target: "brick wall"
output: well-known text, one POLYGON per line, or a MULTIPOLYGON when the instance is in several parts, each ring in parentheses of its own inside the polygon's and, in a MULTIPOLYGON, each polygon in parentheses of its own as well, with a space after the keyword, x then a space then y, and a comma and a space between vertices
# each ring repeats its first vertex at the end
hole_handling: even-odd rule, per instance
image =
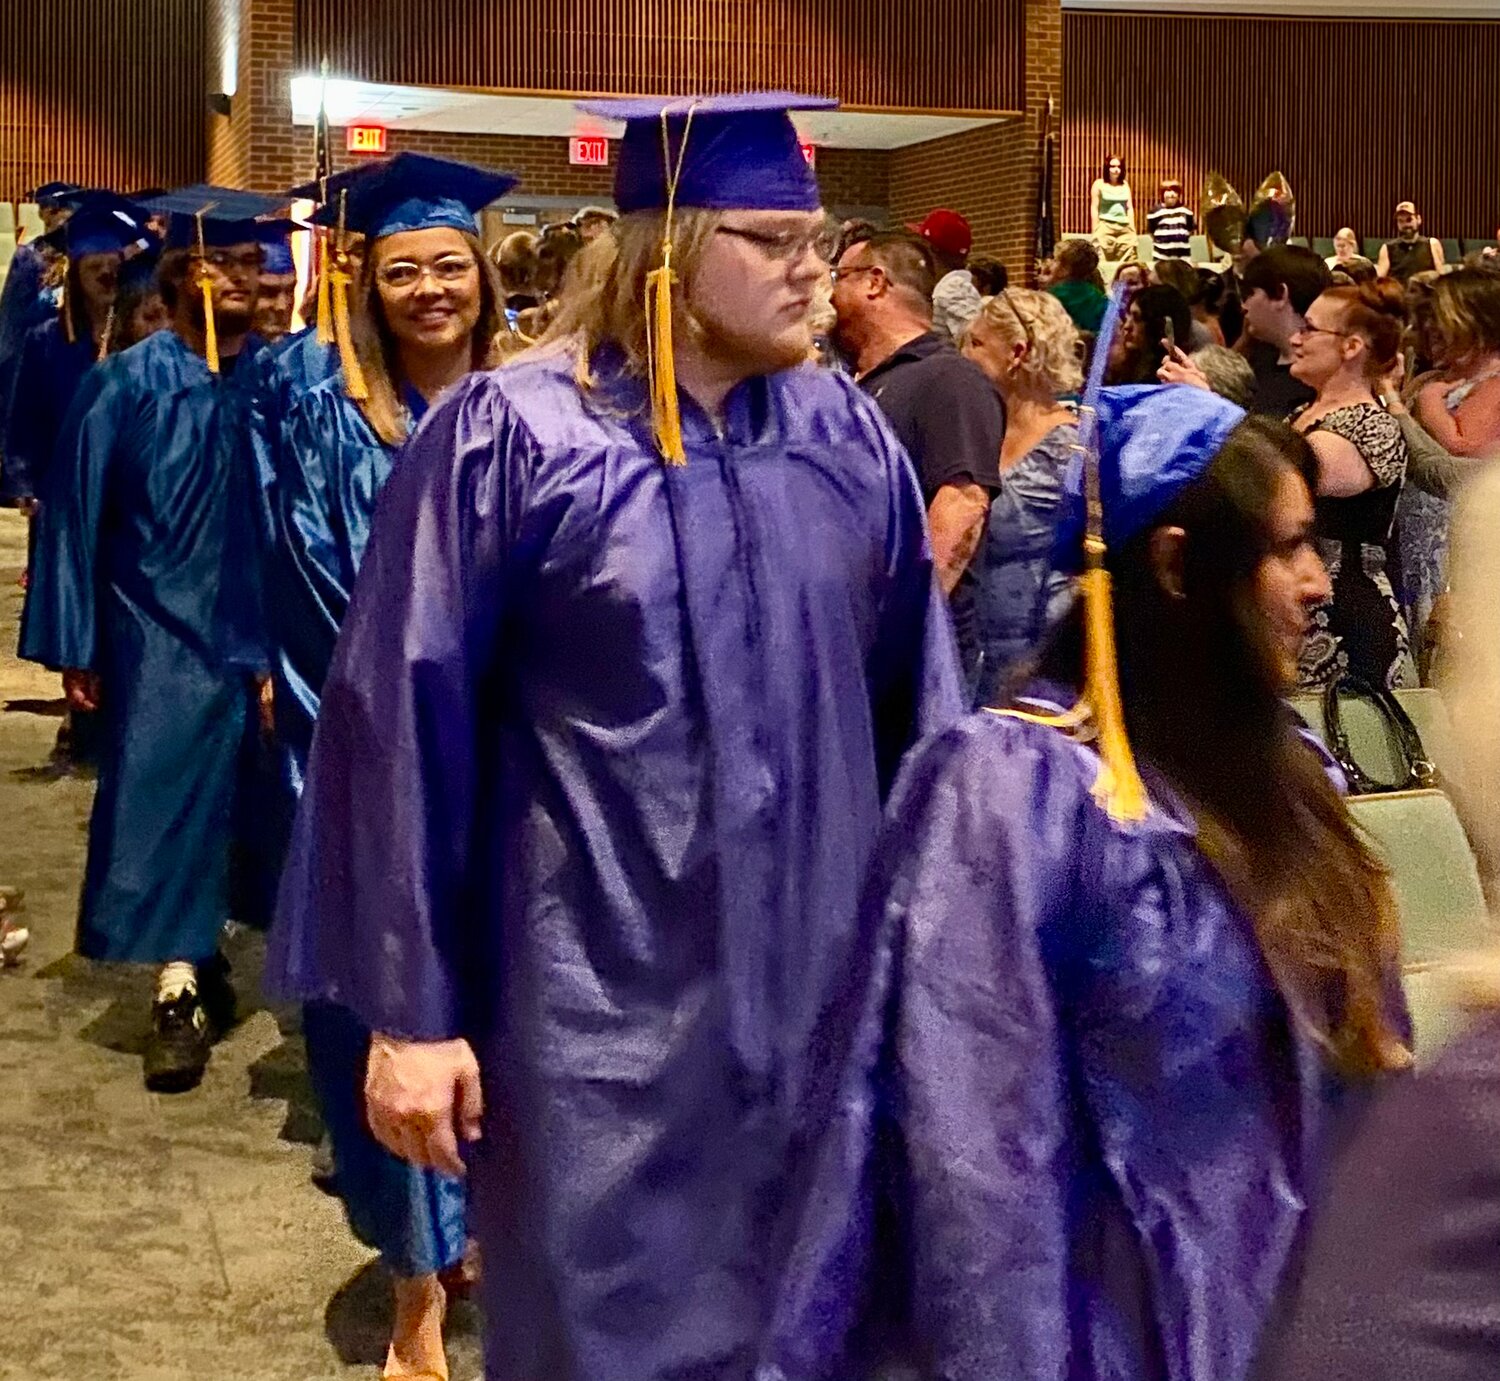
POLYGON ((208 115, 208 180, 217 184, 266 191, 279 190, 306 175, 295 159, 289 82, 292 74, 295 0, 210 0, 205 16, 210 70, 209 90, 217 90, 226 49, 237 46, 236 89, 231 96, 229 116, 208 115))
POLYGON ((1032 271, 1035 213, 1040 172, 1039 144, 1047 96, 1053 96, 1055 130, 1062 112, 1062 21, 1060 0, 1027 0, 1026 117, 892 151, 890 158, 890 208, 894 220, 914 222, 936 207, 948 207, 968 217, 974 230, 975 252, 997 255, 1009 266, 1016 280, 1029 279, 1032 271))

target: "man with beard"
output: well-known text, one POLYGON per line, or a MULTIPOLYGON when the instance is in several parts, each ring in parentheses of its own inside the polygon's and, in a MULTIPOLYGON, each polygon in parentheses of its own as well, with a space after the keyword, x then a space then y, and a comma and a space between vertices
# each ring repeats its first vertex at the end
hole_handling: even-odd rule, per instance
POLYGON ((1421 235, 1422 218, 1415 204, 1409 200, 1398 203, 1394 214, 1398 233, 1396 238, 1385 243, 1378 254, 1377 275, 1382 278, 1392 277, 1404 286, 1418 272, 1442 271, 1445 266, 1445 255, 1441 241, 1434 237, 1421 235))
POLYGON ((253 326, 255 335, 265 344, 272 344, 286 337, 291 330, 297 282, 296 270, 287 233, 278 229, 266 234, 253 326))
POLYGON ((214 1031, 231 1020, 233 999, 216 946, 227 912, 230 810, 251 701, 247 679, 223 668, 215 649, 230 448, 246 423, 246 377, 261 255, 261 227, 245 217, 275 205, 266 198, 214 188, 191 188, 151 207, 174 211, 158 278, 173 325, 99 365, 73 406, 56 448, 22 631, 21 655, 61 671, 69 705, 102 713, 104 731, 76 947, 88 958, 161 964, 143 1070, 148 1088, 171 1092, 193 1087, 202 1076, 214 1031), (179 214, 212 203, 212 214, 179 214))
POLYGON ((327 681, 268 962, 268 981, 284 995, 343 1004, 373 1033, 364 1087, 369 1130, 397 1156, 467 1177, 484 1272, 488 1376, 516 1381, 775 1375, 782 1337, 802 1356, 838 1346, 819 1329, 822 1302, 785 1290, 787 1226, 820 1093, 820 1021, 848 964, 851 927, 881 808, 905 748, 961 711, 956 665, 910 464, 875 404, 837 374, 809 367, 811 301, 828 264, 818 190, 786 110, 834 103, 774 93, 600 104, 591 113, 627 121, 617 167, 618 224, 589 249, 589 292, 562 300, 556 326, 537 350, 458 383, 426 413, 385 487, 327 681))

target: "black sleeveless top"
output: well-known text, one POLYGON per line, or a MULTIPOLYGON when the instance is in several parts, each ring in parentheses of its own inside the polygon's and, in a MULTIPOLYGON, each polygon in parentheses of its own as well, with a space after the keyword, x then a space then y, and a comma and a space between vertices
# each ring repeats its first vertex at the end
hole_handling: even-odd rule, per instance
POLYGON ((1398 238, 1388 242, 1385 247, 1389 258, 1391 277, 1403 284, 1416 273, 1433 270, 1436 266, 1432 255, 1429 237, 1421 236, 1409 243, 1398 238))

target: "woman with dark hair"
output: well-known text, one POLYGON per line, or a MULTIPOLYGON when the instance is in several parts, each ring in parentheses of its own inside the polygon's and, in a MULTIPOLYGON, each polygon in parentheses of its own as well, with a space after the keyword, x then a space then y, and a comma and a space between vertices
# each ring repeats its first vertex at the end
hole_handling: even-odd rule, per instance
POLYGON ((1357 287, 1334 287, 1320 294, 1306 311, 1303 327, 1292 334, 1291 377, 1316 390, 1315 400, 1294 417, 1294 427, 1307 438, 1318 461, 1316 494, 1319 546, 1332 578, 1332 598, 1317 614, 1316 625, 1303 650, 1301 679, 1306 687, 1320 687, 1349 672, 1376 686, 1395 687, 1414 682, 1407 623, 1396 601, 1390 575, 1392 529, 1408 463, 1408 447, 1398 422, 1376 402, 1375 391, 1382 377, 1396 365, 1405 326, 1403 289, 1391 280, 1382 280, 1357 287))
MULTIPOLYGON (((1393 899, 1384 870, 1357 833, 1332 775, 1281 700, 1295 682, 1298 644, 1328 581, 1313 544, 1312 455, 1290 430, 1195 389, 1106 388, 1096 403, 1107 568, 1084 576, 1089 591, 1044 646, 1034 681, 1007 708, 973 715, 914 751, 887 811, 846 1010, 830 1018, 830 1048, 847 1061, 842 1088, 814 1110, 830 1165, 874 1158, 903 1269, 878 1276, 900 1295, 876 1307, 909 1321, 905 1343, 947 1381, 1067 1375, 1072 1381, 1246 1381, 1277 1309, 1335 1140, 1359 1095, 1410 1062, 1393 899)), ((860 1207, 827 1203, 817 1182, 804 1200, 841 1229, 821 1239, 830 1271, 846 1271, 868 1240, 860 1207)), ((1084 561, 1085 499, 1074 468, 1059 548, 1084 561)))
MULTIPOLYGON (((495 363, 495 342, 504 325, 498 280, 478 241, 474 213, 514 185, 514 178, 447 161, 403 153, 347 184, 346 225, 367 237, 354 303, 352 341, 341 341, 343 367, 297 399, 284 424, 271 495, 278 597, 266 612, 277 674, 274 703, 278 736, 294 758, 298 790, 305 775, 322 688, 368 538, 376 501, 409 432, 438 396, 468 373, 495 363)), ((356 1236, 379 1251, 394 1279, 396 1306, 386 1377, 446 1377, 442 1331, 447 1296, 441 1275, 461 1268, 466 1248, 465 1195, 459 1180, 400 1161, 374 1141, 364 1121, 363 1090, 367 1066, 378 1067, 383 1051, 350 1011, 332 1002, 315 1002, 304 1008, 309 1067, 332 1140, 337 1186, 356 1236)))
POLYGON ((1112 155, 1105 160, 1101 174, 1093 183, 1090 192, 1093 237, 1102 260, 1118 264, 1139 262, 1136 209, 1123 158, 1112 155))
POLYGON ((1144 384, 1156 382, 1158 372, 1168 357, 1167 340, 1187 347, 1191 337, 1192 317, 1187 301, 1174 287, 1156 285, 1142 288, 1131 296, 1112 350, 1107 377, 1111 384, 1144 384))

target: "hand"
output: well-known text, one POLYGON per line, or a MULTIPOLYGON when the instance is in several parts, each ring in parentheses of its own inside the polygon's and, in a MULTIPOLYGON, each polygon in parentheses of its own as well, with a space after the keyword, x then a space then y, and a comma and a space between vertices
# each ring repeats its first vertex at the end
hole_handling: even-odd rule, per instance
POLYGON ((17 504, 18 511, 25 517, 29 519, 34 519, 40 510, 39 500, 34 497, 23 497, 18 499, 17 504))
POLYGON ((102 702, 102 682, 97 673, 82 669, 69 669, 62 672, 62 686, 65 699, 72 709, 82 712, 92 712, 97 710, 102 702))
POLYGON ((1196 363, 1176 344, 1164 339, 1162 343, 1168 355, 1158 372, 1158 379, 1165 384, 1182 384, 1208 391, 1213 391, 1210 382, 1196 363))
POLYGON ((1384 400, 1388 411, 1398 415, 1406 411, 1402 401, 1402 395, 1405 384, 1405 352, 1398 352, 1392 367, 1380 379, 1375 391, 1377 396, 1384 400))
POLYGON ((410 1163, 462 1177, 466 1172, 457 1141, 475 1142, 481 1137, 482 1099, 479 1067, 471 1046, 463 1039, 428 1042, 406 1041, 377 1033, 372 1038, 365 1078, 366 1116, 372 1136, 393 1154, 410 1163))

